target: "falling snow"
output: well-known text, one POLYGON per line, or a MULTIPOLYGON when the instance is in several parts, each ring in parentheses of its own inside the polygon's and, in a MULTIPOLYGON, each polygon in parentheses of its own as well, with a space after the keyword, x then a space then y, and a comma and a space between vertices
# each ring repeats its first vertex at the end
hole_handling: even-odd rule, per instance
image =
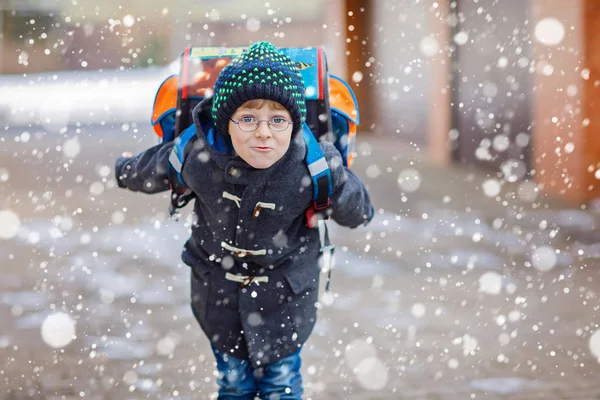
MULTIPOLYGON (((359 97, 361 121, 352 171, 366 182, 377 212, 370 225, 351 230, 329 223, 335 255, 320 258, 320 289, 315 305, 319 316, 312 335, 301 351, 305 398, 443 398, 450 393, 457 398, 594 398, 600 395, 596 377, 600 360, 600 196, 600 154, 592 137, 598 123, 590 105, 600 80, 592 55, 597 52, 585 26, 596 21, 578 19, 580 4, 536 7, 533 13, 518 2, 405 0, 371 2, 370 9, 348 9, 320 1, 302 3, 269 1, 256 4, 233 0, 224 6, 217 2, 199 2, 188 9, 151 2, 144 7, 73 1, 48 9, 37 1, 4 10, 0 83, 0 194, 0 256, 3 274, 0 283, 0 388, 0 398, 217 398, 217 375, 211 347, 190 309, 190 270, 181 260, 182 247, 197 223, 189 205, 177 222, 168 217, 169 193, 147 196, 118 189, 113 162, 123 151, 139 152, 158 143, 149 121, 156 88, 167 75, 180 72, 179 54, 186 46, 227 47, 268 39, 279 46, 324 45, 329 71, 346 79, 359 97), (330 291, 324 288, 331 272, 330 291)), ((208 255, 218 270, 230 271, 236 262, 232 256, 208 255)), ((247 314, 245 326, 258 327, 273 317, 262 311, 247 314)), ((272 238, 276 247, 286 247, 294 238, 280 232, 272 238)), ((256 302, 266 293, 251 285, 247 295, 256 302)), ((320 88, 308 84, 305 96, 317 96, 320 88)), ((197 154, 204 164, 211 161, 208 151, 197 154)), ((300 190, 309 190, 313 183, 308 175, 300 190)), ((218 288, 210 288, 210 295, 225 298, 218 288)))
POLYGON ((49 346, 53 348, 62 348, 70 344, 75 337, 76 329, 76 324, 70 315, 63 312, 58 312, 48 316, 41 325, 41 335, 44 342, 49 346))

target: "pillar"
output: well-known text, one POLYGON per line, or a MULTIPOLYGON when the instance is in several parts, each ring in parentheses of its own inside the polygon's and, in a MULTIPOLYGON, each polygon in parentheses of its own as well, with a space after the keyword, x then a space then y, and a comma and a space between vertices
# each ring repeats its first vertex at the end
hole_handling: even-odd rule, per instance
POLYGON ((594 0, 532 0, 532 46, 533 63, 531 67, 534 72, 532 141, 534 177, 545 193, 561 198, 574 205, 583 203, 600 196, 600 175, 600 120, 598 105, 600 101, 600 60, 598 56, 600 49, 600 41, 594 31, 600 21, 600 5, 594 0))
POLYGON ((345 8, 346 12, 346 28, 345 32, 346 44, 347 66, 348 83, 350 84, 357 98, 359 105, 361 124, 361 131, 372 131, 375 127, 375 119, 376 113, 372 106, 373 102, 373 87, 371 82, 373 78, 370 74, 371 69, 367 65, 369 59, 372 55, 371 34, 370 30, 373 25, 372 16, 372 7, 376 7, 377 2, 369 0, 346 0, 346 4, 345 8), (363 78, 357 80, 361 73, 363 78))

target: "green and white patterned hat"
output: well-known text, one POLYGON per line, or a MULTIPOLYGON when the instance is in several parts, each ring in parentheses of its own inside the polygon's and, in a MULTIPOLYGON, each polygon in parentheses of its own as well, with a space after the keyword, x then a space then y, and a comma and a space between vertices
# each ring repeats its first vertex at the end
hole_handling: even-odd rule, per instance
POLYGON ((231 61, 221 72, 214 86, 214 95, 212 109, 212 116, 215 123, 217 132, 227 134, 229 121, 231 117, 240 106, 247 101, 255 99, 265 99, 275 101, 283 105, 291 115, 293 124, 293 133, 300 131, 304 123, 306 115, 306 106, 304 98, 304 84, 301 74, 293 61, 269 42, 257 42, 252 45, 243 53, 231 61))

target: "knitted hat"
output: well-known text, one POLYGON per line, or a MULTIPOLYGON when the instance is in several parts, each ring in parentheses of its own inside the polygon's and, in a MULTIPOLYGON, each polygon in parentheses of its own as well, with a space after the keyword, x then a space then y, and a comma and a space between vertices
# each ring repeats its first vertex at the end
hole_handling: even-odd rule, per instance
POLYGON ((261 99, 276 101, 288 110, 292 118, 294 133, 300 130, 304 124, 306 113, 306 106, 304 98, 304 83, 301 75, 294 62, 285 54, 281 52, 272 44, 268 42, 257 42, 252 45, 243 53, 231 61, 221 72, 214 86, 214 95, 212 109, 212 116, 215 123, 217 132, 228 133, 228 124, 231 117, 240 106, 248 100, 261 99))

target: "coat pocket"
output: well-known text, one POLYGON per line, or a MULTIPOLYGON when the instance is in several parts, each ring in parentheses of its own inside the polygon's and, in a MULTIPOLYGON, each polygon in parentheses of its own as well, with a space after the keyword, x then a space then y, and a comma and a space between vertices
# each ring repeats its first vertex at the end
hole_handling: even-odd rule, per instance
POLYGON ((292 294, 288 299, 287 305, 290 317, 296 333, 295 337, 302 343, 304 342, 310 333, 316 321, 316 305, 318 301, 319 275, 320 271, 316 262, 314 266, 309 266, 305 265, 299 268, 296 268, 286 273, 285 278, 288 284, 292 294))
POLYGON ((200 322, 204 320, 206 315, 208 295, 209 293, 209 271, 201 268, 191 267, 191 304, 192 310, 197 320, 200 322))
POLYGON ((285 278, 291 290, 295 295, 299 295, 303 293, 317 288, 319 281, 319 270, 317 264, 313 267, 301 267, 295 268, 285 274, 285 278))

